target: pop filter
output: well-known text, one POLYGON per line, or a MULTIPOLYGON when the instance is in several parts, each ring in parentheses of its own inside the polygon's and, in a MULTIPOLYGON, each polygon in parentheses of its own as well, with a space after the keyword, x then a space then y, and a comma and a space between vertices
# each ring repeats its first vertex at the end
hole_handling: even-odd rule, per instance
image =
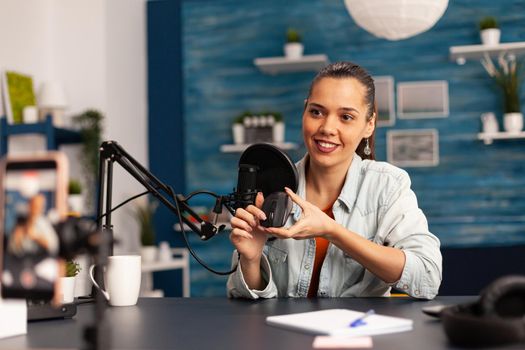
POLYGON ((298 184, 298 174, 294 163, 287 154, 272 144, 264 143, 259 143, 249 146, 242 154, 239 161, 239 168, 245 165, 251 165, 256 167, 256 189, 262 192, 265 197, 269 196, 272 192, 284 191, 284 187, 288 187, 296 193, 298 184))
POLYGON ((262 210, 266 213, 268 219, 260 223, 266 227, 279 227, 283 226, 292 208, 292 203, 288 196, 284 191, 284 187, 288 187, 296 193, 298 185, 298 174, 295 165, 288 155, 275 146, 267 143, 258 143, 250 146, 244 151, 239 160, 239 171, 238 184, 236 193, 240 203, 244 206, 247 204, 253 204, 255 200, 255 196, 258 191, 262 192, 265 198, 262 210))

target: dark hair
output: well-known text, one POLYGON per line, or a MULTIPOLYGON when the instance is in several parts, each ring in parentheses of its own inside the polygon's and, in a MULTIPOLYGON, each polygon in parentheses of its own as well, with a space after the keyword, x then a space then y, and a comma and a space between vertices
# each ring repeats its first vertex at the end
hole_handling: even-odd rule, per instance
MULTIPOLYGON (((324 78, 333 78, 338 79, 353 78, 359 81, 365 88, 365 103, 367 107, 366 119, 369 121, 377 115, 377 110, 375 100, 375 87, 373 78, 370 75, 365 69, 354 63, 346 61, 331 63, 320 70, 311 83, 308 95, 308 99, 309 99, 315 84, 324 78)), ((371 150, 371 154, 369 155, 364 154, 364 150, 366 143, 366 139, 363 139, 357 147, 356 152, 362 159, 375 159, 375 130, 369 138, 369 146, 371 150)))

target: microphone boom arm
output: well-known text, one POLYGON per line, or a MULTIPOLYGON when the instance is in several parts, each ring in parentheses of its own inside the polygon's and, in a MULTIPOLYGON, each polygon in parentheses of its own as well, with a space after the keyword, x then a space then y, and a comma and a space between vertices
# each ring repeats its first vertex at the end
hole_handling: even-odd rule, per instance
MULTIPOLYGON (((113 162, 116 162, 139 182, 161 202, 177 216, 181 214, 179 220, 182 220, 181 225, 185 224, 189 226, 191 230, 200 236, 201 240, 207 240, 221 231, 222 227, 218 228, 214 225, 204 220, 196 213, 189 206, 185 197, 179 194, 174 194, 172 189, 161 181, 149 171, 128 153, 116 141, 104 141, 100 147, 99 189, 98 198, 98 227, 111 229, 111 204, 112 182, 112 168, 113 162), (107 164, 107 171, 106 175, 107 181, 106 192, 106 213, 104 216, 103 208, 104 170, 107 164), (199 227, 185 215, 185 213, 197 220, 200 225, 199 227), (101 221, 105 215, 105 224, 103 226, 101 221), (171 200, 175 201, 175 205, 171 200)), ((231 196, 219 196, 210 192, 206 192, 218 198, 216 200, 224 205, 231 211, 229 204, 233 199, 230 199, 231 196)), ((221 206, 216 205, 213 212, 221 213, 221 206)))

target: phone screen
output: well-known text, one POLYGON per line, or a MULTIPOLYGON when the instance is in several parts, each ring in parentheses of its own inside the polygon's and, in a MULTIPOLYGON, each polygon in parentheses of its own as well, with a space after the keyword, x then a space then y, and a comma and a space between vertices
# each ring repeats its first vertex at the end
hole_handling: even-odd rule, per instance
POLYGON ((59 270, 58 258, 59 246, 58 236, 53 225, 59 218, 57 210, 57 163, 53 160, 6 162, 3 183, 3 207, 4 211, 3 220, 3 249, 2 296, 6 298, 22 298, 44 300, 50 300, 53 296, 55 282, 58 278, 59 270))

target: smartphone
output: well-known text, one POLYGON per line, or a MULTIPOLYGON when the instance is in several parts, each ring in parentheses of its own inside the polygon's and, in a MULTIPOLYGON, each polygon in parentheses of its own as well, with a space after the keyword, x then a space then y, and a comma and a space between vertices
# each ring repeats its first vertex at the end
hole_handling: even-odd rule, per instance
POLYGON ((21 156, 4 158, 0 164, 0 239, 0 249, 1 295, 5 298, 24 298, 32 300, 49 300, 54 296, 55 285, 60 273, 59 255, 59 237, 54 227, 55 223, 65 219, 67 212, 67 187, 68 171, 67 158, 61 152, 50 152, 35 156, 21 156))

